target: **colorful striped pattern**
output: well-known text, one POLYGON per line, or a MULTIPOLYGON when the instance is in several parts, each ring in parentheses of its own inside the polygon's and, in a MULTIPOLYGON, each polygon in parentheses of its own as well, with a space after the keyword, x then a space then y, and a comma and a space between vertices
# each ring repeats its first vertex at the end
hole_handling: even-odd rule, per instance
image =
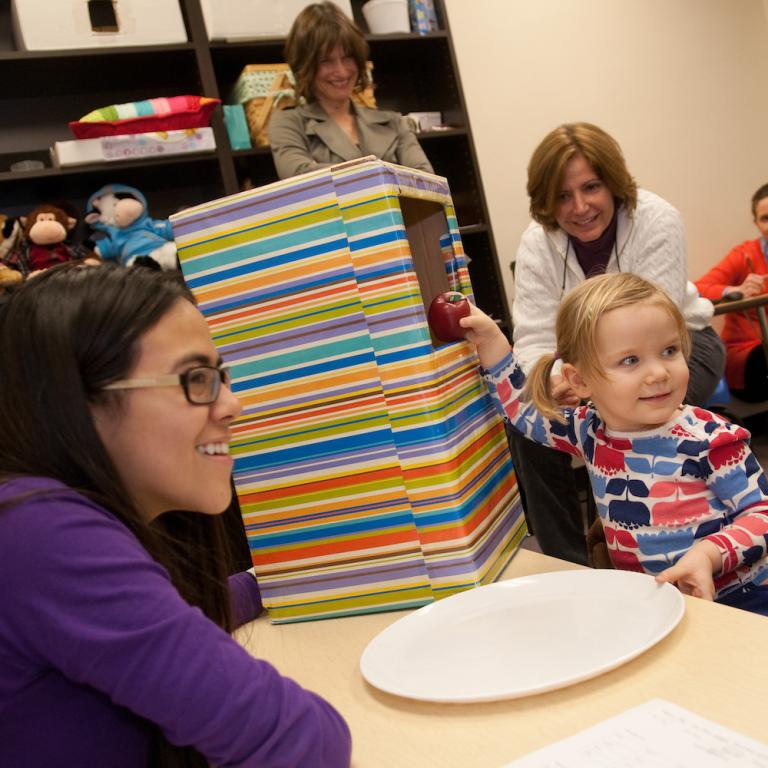
POLYGON ((437 202, 445 212, 446 228, 439 247, 450 288, 472 295, 469 277, 447 184, 442 178, 371 160, 344 164, 201 205, 171 217, 184 275, 209 323, 222 357, 232 366, 233 384, 245 407, 234 428, 235 483, 264 602, 273 621, 284 622, 418 606, 454 591, 492 581, 507 561, 525 532, 504 430, 477 371, 477 361, 469 344, 459 342, 433 347, 401 211, 400 197, 437 202))
POLYGON ((218 99, 196 96, 175 96, 171 97, 161 97, 138 101, 106 106, 92 111, 80 118, 80 122, 93 122, 114 121, 151 116, 160 118, 175 114, 195 112, 206 106, 213 107, 219 103, 218 99))

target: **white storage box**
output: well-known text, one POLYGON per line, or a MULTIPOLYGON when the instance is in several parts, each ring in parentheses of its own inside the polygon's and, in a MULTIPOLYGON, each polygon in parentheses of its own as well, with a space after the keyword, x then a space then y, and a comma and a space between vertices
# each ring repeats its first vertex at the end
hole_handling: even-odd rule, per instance
MULTIPOLYGON (((227 40, 266 37, 283 37, 288 34, 295 18, 304 7, 312 3, 307 0, 201 0, 201 4, 209 39, 223 39, 227 40)), ((334 0, 336 5, 352 20, 351 0, 334 0)))
POLYGON ((11 12, 14 36, 17 48, 21 50, 61 50, 100 47, 151 45, 162 45, 187 42, 186 31, 178 0, 112 0, 117 26, 115 31, 98 31, 94 29, 90 18, 87 0, 11 0, 11 12))
POLYGON ((142 159, 213 150, 215 145, 212 127, 200 128, 108 136, 97 138, 55 142, 51 150, 51 158, 54 166, 64 167, 92 163, 142 159))
POLYGON ((361 7, 367 25, 371 34, 407 33, 411 31, 409 10, 407 0, 369 0, 361 7))
POLYGON ((412 112, 405 115, 406 118, 410 118, 416 125, 418 131, 424 132, 432 130, 438 127, 442 124, 442 112, 433 111, 428 112, 412 112))

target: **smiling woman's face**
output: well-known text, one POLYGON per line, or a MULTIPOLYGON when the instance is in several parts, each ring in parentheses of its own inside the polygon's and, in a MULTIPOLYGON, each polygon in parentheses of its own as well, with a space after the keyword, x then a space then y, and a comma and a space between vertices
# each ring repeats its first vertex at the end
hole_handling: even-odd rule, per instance
POLYGON ((325 101, 339 103, 350 99, 358 79, 359 72, 354 57, 345 52, 341 46, 338 45, 319 59, 313 85, 313 95, 321 104, 325 101))
POLYGON ((568 162, 558 195, 558 202, 555 217, 558 224, 567 234, 582 242, 591 242, 600 237, 610 224, 614 214, 615 207, 612 193, 596 173, 583 155, 576 155, 568 162))
MULTIPOLYGON (((223 513, 231 498, 232 460, 228 453, 231 421, 239 415, 241 406, 228 387, 222 384, 217 400, 209 405, 195 405, 188 402, 181 384, 124 390, 119 408, 113 401, 92 407, 96 429, 122 480, 144 518, 150 520, 166 511, 184 510, 213 514, 223 513)), ((195 306, 181 298, 140 340, 138 360, 126 378, 148 377, 183 373, 198 365, 217 366, 220 362, 205 320, 195 306)))

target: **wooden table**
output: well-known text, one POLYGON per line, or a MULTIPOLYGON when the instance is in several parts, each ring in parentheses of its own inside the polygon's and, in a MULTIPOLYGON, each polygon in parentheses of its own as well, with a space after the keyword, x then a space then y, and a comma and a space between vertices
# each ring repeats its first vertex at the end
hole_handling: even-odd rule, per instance
MULTIPOLYGON (((272 662, 280 671, 327 698, 347 718, 353 737, 353 767, 364 768, 497 768, 514 759, 657 696, 664 698, 753 738, 767 740, 768 668, 764 660, 768 642, 768 618, 692 598, 686 598, 686 613, 677 628, 661 642, 631 662, 591 680, 555 691, 510 701, 467 705, 419 703, 380 692, 363 681, 358 661, 370 639, 405 613, 396 612, 275 626, 264 617, 243 627, 236 637, 250 652, 272 662)), ((501 578, 509 578, 577 567, 572 564, 526 550, 519 550, 501 578)))

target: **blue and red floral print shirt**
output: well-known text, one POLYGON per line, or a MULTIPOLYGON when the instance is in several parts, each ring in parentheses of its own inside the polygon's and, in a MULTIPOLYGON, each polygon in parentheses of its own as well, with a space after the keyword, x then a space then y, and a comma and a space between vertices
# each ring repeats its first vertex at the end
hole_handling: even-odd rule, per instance
POLYGON ((482 371, 498 409, 512 426, 533 441, 584 458, 614 567, 656 574, 674 564, 698 540, 706 538, 716 545, 723 558, 722 572, 714 577, 718 597, 746 583, 760 583, 768 577, 768 480, 748 445, 749 432, 701 408, 683 405, 673 420, 658 428, 642 432, 622 433, 608 430, 592 404, 564 410, 565 424, 544 418, 530 402, 520 400, 526 377, 511 353, 492 369, 482 371))

